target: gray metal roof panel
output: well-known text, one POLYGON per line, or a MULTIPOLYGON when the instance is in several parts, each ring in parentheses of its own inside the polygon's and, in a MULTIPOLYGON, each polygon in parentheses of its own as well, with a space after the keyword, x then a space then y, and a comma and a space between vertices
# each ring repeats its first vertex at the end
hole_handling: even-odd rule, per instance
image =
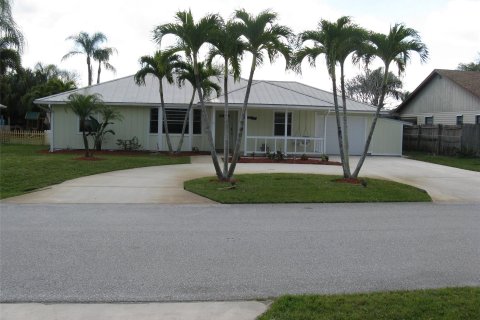
MULTIPOLYGON (((145 85, 137 85, 134 80, 134 76, 129 76, 79 89, 34 100, 38 104, 58 104, 68 102, 68 96, 73 93, 92 94, 99 94, 106 104, 137 105, 158 105, 160 101, 158 89, 158 80, 149 74, 145 80, 145 85)), ((290 106, 300 106, 333 108, 333 97, 332 93, 293 81, 275 81, 255 80, 252 84, 249 100, 249 105, 290 106)), ((164 91, 164 100, 168 104, 188 105, 192 94, 192 87, 188 82, 180 89, 176 83, 168 84, 165 79, 163 83, 164 91)), ((243 104, 248 81, 243 78, 236 82, 230 77, 229 86, 229 103, 238 105, 243 104)), ((348 99, 347 110, 374 112, 375 107, 348 99)), ((224 95, 207 99, 211 103, 224 103, 224 95)), ((216 79, 219 85, 223 87, 222 79, 216 79)), ((194 102, 198 102, 197 95, 194 102)))

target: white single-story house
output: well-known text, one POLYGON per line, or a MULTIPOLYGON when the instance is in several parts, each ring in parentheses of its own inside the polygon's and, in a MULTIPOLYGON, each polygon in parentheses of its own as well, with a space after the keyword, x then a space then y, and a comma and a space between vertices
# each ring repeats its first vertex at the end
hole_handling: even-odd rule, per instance
POLYGON ((446 125, 480 124, 480 72, 452 70, 434 69, 430 74, 408 97, 394 112, 401 119, 419 125, 435 125, 439 124, 446 125))
MULTIPOLYGON (((252 85, 242 146, 243 154, 280 150, 288 154, 338 154, 339 150, 336 129, 336 124, 332 93, 293 81, 277 81, 255 80, 252 85)), ((117 139, 130 139, 136 137, 144 150, 163 151, 167 149, 163 127, 157 79, 151 76, 146 77, 146 86, 136 85, 133 75, 87 87, 35 100, 36 104, 46 106, 50 112, 51 134, 51 150, 60 149, 83 149, 83 144, 78 117, 65 106, 68 96, 73 93, 90 94, 100 94, 105 104, 118 108, 124 116, 123 121, 117 121, 110 127, 116 132, 115 136, 110 135, 103 145, 103 149, 118 149, 117 139)), ((164 82, 164 93, 169 130, 174 147, 179 140, 182 124, 192 93, 192 87, 188 84, 180 88, 175 84, 169 84, 164 82)), ((380 117, 368 152, 373 155, 389 155, 400 156, 402 152, 402 140, 403 122, 380 117)), ((361 154, 375 110, 372 106, 349 99, 347 104, 349 126, 350 154, 355 155, 361 154)), ((209 151, 208 142, 201 116, 201 110, 196 100, 189 116, 188 126, 182 150, 187 151, 194 149, 202 151, 209 151)), ((237 82, 229 81, 230 147, 234 142, 247 84, 247 80, 243 79, 237 82)), ((208 113, 216 148, 223 149, 223 125, 224 109, 223 95, 218 98, 208 98, 205 103, 208 113)))

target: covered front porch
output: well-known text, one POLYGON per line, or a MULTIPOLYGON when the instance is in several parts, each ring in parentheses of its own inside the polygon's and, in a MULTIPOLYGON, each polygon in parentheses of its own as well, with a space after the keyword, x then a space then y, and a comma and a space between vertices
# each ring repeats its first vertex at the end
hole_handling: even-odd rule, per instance
MULTIPOLYGON (((328 110, 323 110, 319 111, 304 109, 278 108, 261 108, 249 107, 245 116, 245 125, 241 148, 243 155, 275 153, 279 151, 287 155, 300 155, 304 154, 312 156, 318 156, 327 153, 327 146, 326 141, 328 134, 327 130, 328 124, 327 122, 332 120, 328 115, 332 113, 328 110)), ((222 108, 212 108, 212 132, 215 139, 215 145, 217 149, 222 150, 226 147, 231 151, 235 143, 236 135, 240 120, 241 113, 241 109, 233 109, 229 111, 229 146, 224 146, 224 112, 222 108)))

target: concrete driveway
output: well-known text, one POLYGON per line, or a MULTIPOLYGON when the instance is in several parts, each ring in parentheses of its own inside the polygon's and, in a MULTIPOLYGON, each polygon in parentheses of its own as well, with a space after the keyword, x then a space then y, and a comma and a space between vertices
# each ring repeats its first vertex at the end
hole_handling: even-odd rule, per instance
MULTIPOLYGON (((24 195, 10 198, 2 201, 8 203, 146 203, 169 204, 211 204, 215 202, 183 190, 183 182, 190 179, 214 175, 214 170, 209 156, 192 157, 192 164, 151 167, 117 171, 84 177, 72 180, 24 195)), ((362 176, 392 180, 412 185, 426 190, 436 202, 480 203, 480 173, 397 157, 368 157, 361 172, 362 176)), ((327 174, 341 174, 341 167, 333 166, 290 164, 238 164, 236 173, 256 173, 281 172, 327 174)), ((353 167, 358 159, 354 157, 350 159, 353 167)))

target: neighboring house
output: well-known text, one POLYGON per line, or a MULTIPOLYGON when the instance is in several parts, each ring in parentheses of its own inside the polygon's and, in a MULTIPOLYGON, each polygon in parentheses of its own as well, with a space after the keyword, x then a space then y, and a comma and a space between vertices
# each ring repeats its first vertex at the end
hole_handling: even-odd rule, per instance
POLYGON ((444 70, 436 69, 422 82, 394 112, 401 119, 418 125, 431 124, 457 125, 466 124, 480 124, 480 72, 449 70, 444 70))
MULTIPOLYGON (((268 81, 256 80, 252 85, 242 146, 243 154, 283 151, 289 154, 338 154, 338 145, 336 124, 332 93, 299 83, 288 81, 268 81)), ((124 116, 123 121, 116 121, 112 128, 116 132, 116 136, 109 136, 103 145, 104 149, 117 149, 116 139, 129 139, 137 137, 144 150, 166 150, 165 137, 163 133, 162 110, 159 106, 158 80, 151 76, 146 77, 146 86, 136 86, 133 75, 100 84, 35 100, 36 104, 46 105, 51 112, 50 117, 52 131, 51 140, 51 149, 81 149, 83 146, 78 117, 64 106, 70 93, 92 94, 99 93, 106 104, 117 107, 124 116)), ((170 85, 164 82, 164 91, 169 129, 174 147, 179 139, 183 120, 192 92, 192 87, 188 84, 181 88, 174 84, 170 85)), ((353 156, 361 154, 375 110, 372 106, 348 99, 350 152, 353 156)), ((403 124, 399 121, 383 118, 379 118, 369 152, 373 155, 402 155, 402 136, 403 124)), ((197 100, 189 118, 183 150, 188 152, 194 148, 204 152, 210 150, 197 100)), ((245 78, 236 83, 231 79, 230 84, 229 103, 231 128, 230 133, 230 149, 234 144, 247 83, 245 78)), ((214 139, 217 149, 223 149, 223 96, 205 101, 214 139)))

